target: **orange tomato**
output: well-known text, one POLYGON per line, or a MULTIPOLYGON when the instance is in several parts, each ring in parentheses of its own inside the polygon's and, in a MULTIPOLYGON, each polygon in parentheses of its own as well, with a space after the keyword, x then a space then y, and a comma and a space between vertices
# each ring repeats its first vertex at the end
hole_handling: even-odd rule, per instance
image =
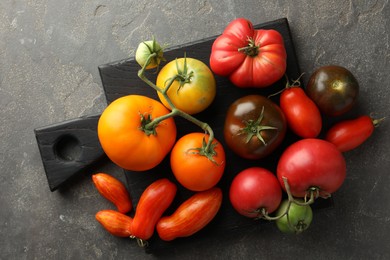
POLYGON ((176 139, 176 126, 173 118, 168 118, 157 124, 156 128, 150 129, 146 129, 145 125, 151 120, 169 113, 169 110, 163 106, 160 102, 145 96, 135 95, 129 95, 117 99, 110 104, 103 112, 98 123, 98 136, 102 147, 108 157, 117 165, 127 170, 140 171, 144 171, 153 168, 159 164, 169 152, 173 146, 176 139))
POLYGON ((213 187, 218 183, 222 176, 226 165, 224 147, 215 139, 214 139, 208 153, 205 154, 204 148, 209 139, 209 135, 202 133, 190 133, 180 138, 176 143, 171 152, 170 162, 172 171, 178 182, 186 188, 193 191, 202 191, 207 190, 213 187))

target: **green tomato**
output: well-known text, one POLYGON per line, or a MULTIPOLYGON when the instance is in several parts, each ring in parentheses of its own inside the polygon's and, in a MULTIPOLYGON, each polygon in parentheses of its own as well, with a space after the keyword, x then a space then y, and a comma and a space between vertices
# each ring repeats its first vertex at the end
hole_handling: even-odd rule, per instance
POLYGON ((313 214, 310 205, 301 206, 295 203, 291 203, 290 208, 286 211, 289 204, 288 200, 284 200, 281 204, 276 212, 276 217, 286 212, 288 213, 279 219, 275 220, 278 229, 284 233, 297 234, 301 233, 307 229, 308 229, 312 221, 313 214))
POLYGON ((152 69, 158 67, 161 61, 164 61, 163 54, 163 49, 159 44, 159 43, 154 40, 148 40, 150 41, 145 41, 140 43, 136 51, 135 59, 140 66, 143 67, 147 61, 150 55, 156 53, 156 57, 155 55, 150 61, 148 65, 147 63, 146 69, 152 69))

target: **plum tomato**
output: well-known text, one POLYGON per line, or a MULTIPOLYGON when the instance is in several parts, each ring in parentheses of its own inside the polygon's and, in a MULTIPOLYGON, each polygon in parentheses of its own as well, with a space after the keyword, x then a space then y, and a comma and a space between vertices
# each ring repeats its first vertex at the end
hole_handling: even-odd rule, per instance
POLYGON ((367 115, 363 115, 354 119, 346 120, 337 123, 331 127, 328 131, 326 135, 326 140, 332 143, 342 152, 346 152, 356 148, 366 141, 370 137, 374 131, 374 128, 385 118, 379 119, 373 119, 367 115))
POLYGON ((183 136, 175 144, 171 152, 170 162, 172 171, 175 177, 180 184, 186 188, 193 191, 202 191, 207 190, 215 186, 219 181, 223 175, 226 163, 224 148, 219 141, 214 138, 210 146, 206 147, 210 136, 207 134, 194 132, 183 136))
POLYGON ((226 114, 224 126, 224 138, 229 148, 240 157, 247 159, 260 159, 266 157, 276 149, 281 143, 285 137, 287 124, 284 114, 278 105, 269 99, 260 95, 248 95, 238 99, 230 105, 226 114))
POLYGON ((278 207, 282 199, 282 189, 275 175, 267 169, 259 167, 251 167, 239 172, 234 178, 230 186, 229 195, 230 201, 234 209, 241 215, 251 218, 262 218, 264 212, 268 214, 274 212, 278 207))
POLYGON ((156 228, 158 234, 161 239, 165 241, 170 241, 180 237, 186 237, 190 236, 204 228, 209 223, 214 219, 220 208, 222 203, 222 190, 216 186, 208 190, 200 192, 197 192, 179 206, 171 216, 163 216, 158 222, 156 228))
MULTIPOLYGON (((162 68, 157 77, 156 86, 162 90, 169 86, 167 93, 169 98, 175 107, 189 114, 196 114, 206 109, 213 101, 216 95, 216 81, 213 74, 207 65, 198 59, 184 57, 172 61, 168 63, 162 68)), ((161 92, 157 92, 161 101, 167 108, 171 109, 170 105, 161 92)))
MULTIPOLYGON (((276 216, 279 216, 286 212, 286 214, 280 218, 275 221, 277 227, 280 231, 284 233, 294 234, 298 234, 308 229, 312 221, 313 217, 313 213, 310 205, 299 205, 293 202, 291 203, 287 200, 283 200, 276 212, 276 216)), ((304 201, 299 201, 302 202, 304 201)))
POLYGON ((313 138, 317 137, 320 133, 322 128, 322 117, 320 111, 316 105, 306 94, 304 90, 301 87, 295 86, 286 88, 282 93, 280 97, 280 106, 286 117, 287 123, 290 129, 297 135, 303 138, 313 138))
POLYGON ((282 153, 277 166, 277 178, 285 191, 284 178, 286 178, 291 191, 291 195, 295 197, 302 198, 312 193, 325 198, 339 189, 344 181, 346 176, 346 162, 341 152, 330 142, 320 139, 309 138, 300 140, 292 144, 282 153))
POLYGON ((321 112, 328 116, 338 116, 343 114, 350 110, 353 107, 357 100, 359 92, 359 85, 357 80, 353 74, 347 69, 343 67, 334 65, 324 66, 317 69, 311 76, 307 85, 306 90, 307 95, 317 104, 321 112))

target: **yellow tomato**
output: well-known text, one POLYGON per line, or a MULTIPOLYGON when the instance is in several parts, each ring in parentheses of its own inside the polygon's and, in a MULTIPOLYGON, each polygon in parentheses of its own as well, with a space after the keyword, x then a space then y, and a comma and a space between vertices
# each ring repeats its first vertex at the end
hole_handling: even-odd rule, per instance
MULTIPOLYGON (((201 61, 193 58, 179 58, 168 63, 162 68, 158 75, 156 84, 160 89, 164 89, 172 82, 167 92, 169 98, 175 107, 189 114, 196 114, 206 109, 214 100, 216 93, 216 82, 213 74, 207 65, 201 61)), ((169 104, 162 94, 158 91, 158 95, 161 101, 167 108, 171 109, 169 104)))

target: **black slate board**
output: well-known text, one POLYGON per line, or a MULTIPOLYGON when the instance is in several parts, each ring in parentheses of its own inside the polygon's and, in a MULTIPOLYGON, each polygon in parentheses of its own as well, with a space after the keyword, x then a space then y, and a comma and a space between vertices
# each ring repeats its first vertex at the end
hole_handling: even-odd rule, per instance
MULTIPOLYGON (((224 197, 222 207, 214 220, 204 229, 198 233, 188 238, 182 238, 169 242, 162 242, 156 234, 148 242, 146 252, 153 253, 176 246, 181 243, 193 243, 202 241, 237 230, 244 233, 243 229, 267 223, 263 221, 255 221, 238 215, 230 205, 228 197, 228 189, 233 178, 239 171, 252 166, 261 166, 275 172, 277 161, 284 148, 299 139, 289 131, 283 143, 271 156, 263 160, 251 161, 241 159, 230 151, 224 141, 222 133, 225 114, 229 105, 238 98, 249 94, 258 94, 267 96, 280 90, 285 86, 285 79, 283 78, 271 87, 266 89, 241 89, 233 86, 227 78, 216 76, 217 86, 217 97, 211 106, 205 111, 196 115, 198 119, 208 123, 213 129, 216 137, 225 147, 227 164, 224 175, 218 186, 222 188, 224 197)), ((140 67, 132 58, 99 66, 100 73, 107 101, 109 103, 124 95, 131 94, 147 95, 158 100, 156 92, 136 76, 140 67)), ((170 179, 178 185, 178 193, 172 206, 167 210, 166 214, 170 214, 178 205, 193 194, 176 182, 170 169, 169 154, 162 164, 147 172, 133 172, 125 171, 128 186, 135 207, 143 190, 154 180, 165 177, 170 179)), ((283 18, 278 20, 258 25, 254 28, 274 29, 280 32, 284 38, 288 58, 287 75, 290 79, 296 79, 301 75, 287 19, 283 18)), ((174 47, 165 51, 164 56, 167 61, 182 57, 186 53, 187 57, 197 58, 209 66, 209 58, 212 44, 216 37, 174 47)), ((202 131, 198 127, 181 118, 175 118, 178 131, 178 138, 186 133, 202 131)), ((312 208, 326 208, 333 205, 332 199, 324 200, 318 199, 312 208)), ((155 81, 157 75, 149 72, 147 76, 150 80, 155 81)), ((278 95, 272 99, 278 104, 278 95)))

